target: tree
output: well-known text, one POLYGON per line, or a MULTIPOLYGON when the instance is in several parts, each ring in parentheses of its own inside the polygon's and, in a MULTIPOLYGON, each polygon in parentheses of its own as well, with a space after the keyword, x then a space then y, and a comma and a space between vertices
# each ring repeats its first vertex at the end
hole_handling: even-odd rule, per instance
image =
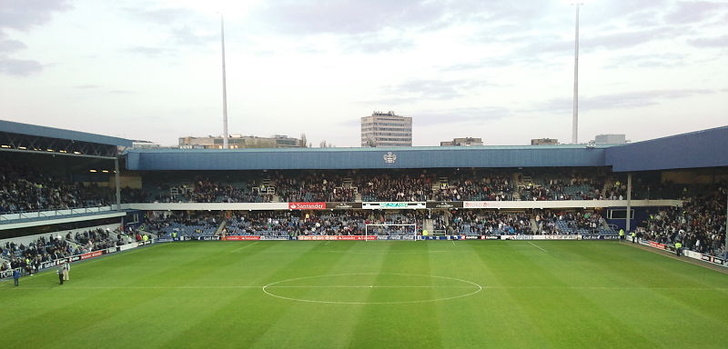
POLYGON ((300 142, 298 143, 301 145, 299 146, 304 148, 307 147, 307 139, 305 133, 302 133, 300 137, 300 142))
POLYGON ((376 147, 377 145, 375 138, 372 136, 370 134, 367 138, 366 142, 366 146, 369 147, 376 147))

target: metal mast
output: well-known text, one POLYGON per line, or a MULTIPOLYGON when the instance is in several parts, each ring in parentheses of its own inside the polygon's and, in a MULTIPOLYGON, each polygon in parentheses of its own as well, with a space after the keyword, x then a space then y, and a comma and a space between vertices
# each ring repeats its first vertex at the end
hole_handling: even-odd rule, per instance
POLYGON ((583 3, 577 2, 573 5, 575 5, 576 9, 575 34, 575 51, 574 74, 573 109, 572 132, 572 144, 578 144, 578 70, 579 48, 579 8, 583 3))
POLYGON ((224 23, 223 16, 221 13, 221 36, 222 58, 222 83, 223 91, 222 89, 223 97, 223 149, 228 149, 228 144, 229 138, 228 127, 227 104, 226 81, 226 72, 225 51, 224 28, 224 23))

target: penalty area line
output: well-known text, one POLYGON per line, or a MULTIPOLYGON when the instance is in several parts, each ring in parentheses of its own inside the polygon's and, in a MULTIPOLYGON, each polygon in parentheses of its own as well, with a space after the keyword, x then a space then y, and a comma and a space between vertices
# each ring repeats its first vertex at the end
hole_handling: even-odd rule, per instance
POLYGON ((245 249, 254 245, 258 244, 261 241, 257 241, 251 244, 240 247, 229 252, 232 253, 233 253, 243 249, 245 249))
POLYGON ((539 246, 529 241, 528 242, 528 243, 546 253, 547 253, 547 251, 539 246))

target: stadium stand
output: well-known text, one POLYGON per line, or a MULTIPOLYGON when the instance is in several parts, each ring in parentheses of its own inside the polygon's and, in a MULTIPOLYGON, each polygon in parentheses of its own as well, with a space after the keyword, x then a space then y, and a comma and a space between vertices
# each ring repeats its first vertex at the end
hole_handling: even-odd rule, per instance
POLYGON ((726 185, 723 183, 712 191, 708 188, 692 193, 688 190, 684 191, 685 204, 681 207, 673 207, 661 208, 651 213, 638 229, 638 234, 645 239, 666 244, 673 244, 679 240, 689 250, 712 255, 725 255, 724 245, 726 216, 726 185))
POLYGON ((687 249, 716 256, 725 255, 726 185, 728 178, 728 155, 706 149, 727 149, 728 127, 620 146, 585 147, 581 145, 459 148, 436 147, 377 149, 295 149, 231 150, 131 149, 131 140, 0 121, 0 158, 5 166, 0 171, 0 266, 7 269, 18 263, 32 264, 98 249, 112 251, 120 243, 143 242, 145 236, 160 240, 189 239, 219 239, 232 236, 292 239, 301 236, 363 235, 369 224, 414 225, 437 236, 461 236, 465 238, 508 237, 527 235, 602 238, 615 238, 620 229, 637 231, 642 239, 669 245, 681 240, 687 249), (102 212, 72 210, 106 206, 102 212), (60 231, 65 238, 52 238, 60 231))
MULTIPOLYGON (((446 175, 432 174, 430 170, 407 170, 392 174, 385 171, 368 171, 364 173, 353 171, 274 171, 264 174, 260 174, 243 171, 227 174, 228 177, 245 177, 246 181, 217 180, 209 177, 202 178, 192 173, 187 177, 177 175, 174 180, 166 182, 152 175, 152 180, 144 180, 144 188, 135 190, 126 188, 122 191, 122 202, 129 203, 143 202, 152 203, 237 203, 260 202, 361 202, 384 201, 402 202, 423 201, 542 201, 569 200, 624 200, 626 186, 613 177, 588 178, 592 170, 584 169, 565 174, 558 170, 546 170, 534 171, 526 177, 516 171, 492 173, 488 171, 474 171, 470 175, 459 171, 446 175)), ((654 191, 651 197, 665 199, 677 198, 679 193, 668 191, 654 191)))

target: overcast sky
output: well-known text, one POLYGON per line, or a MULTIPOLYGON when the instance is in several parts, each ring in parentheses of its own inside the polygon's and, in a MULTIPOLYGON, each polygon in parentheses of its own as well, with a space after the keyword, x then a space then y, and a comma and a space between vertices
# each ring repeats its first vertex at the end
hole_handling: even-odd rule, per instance
MULTIPOLYGON (((224 12, 229 134, 262 136, 285 135, 298 138, 304 133, 309 143, 318 148, 322 141, 338 147, 360 146, 360 118, 378 110, 413 117, 413 144, 424 147, 457 137, 481 137, 487 145, 529 144, 533 138, 556 138, 562 143, 571 143, 574 73, 575 7, 566 0, 260 0, 256 1, 182 0, 0 0, 0 119, 174 145, 179 137, 223 134, 220 12, 224 12)), ((579 142, 587 142, 600 134, 624 134, 633 142, 728 125, 728 0, 702 1, 652 0, 591 0, 580 7, 579 104, 579 142)))

